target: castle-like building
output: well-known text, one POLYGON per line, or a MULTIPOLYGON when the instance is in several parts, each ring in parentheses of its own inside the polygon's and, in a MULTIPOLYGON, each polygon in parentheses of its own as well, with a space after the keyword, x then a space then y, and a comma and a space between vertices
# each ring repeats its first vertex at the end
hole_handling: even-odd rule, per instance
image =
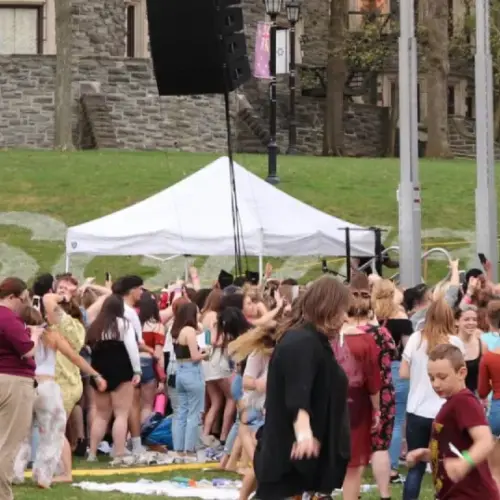
MULTIPOLYGON (((158 98, 149 59, 146 0, 72 0, 71 19, 73 34, 75 117, 75 141, 80 147, 178 148, 188 150, 222 150, 224 145, 224 116, 220 96, 204 96, 192 98, 158 98), (208 106, 199 106, 201 98, 207 102, 208 106)), ((21 146, 50 147, 53 134, 52 117, 56 44, 55 31, 55 0, 0 0, 0 147, 21 146)), ((347 147, 356 155, 381 155, 385 147, 383 129, 397 76, 397 67, 387 67, 377 75, 377 102, 369 102, 362 96, 355 96, 346 112, 347 147)), ((246 151, 260 151, 266 148, 267 82, 253 81, 245 86, 238 99, 234 99, 237 147, 246 151)), ((297 62, 305 68, 320 70, 326 66, 329 10, 329 0, 308 0, 303 3, 301 19, 297 26, 297 62)), ((299 151, 318 154, 321 149, 321 141, 324 98, 298 95, 297 100, 299 151)), ((449 79, 448 107, 450 115, 474 119, 474 104, 470 75, 451 72, 449 79)), ((264 2, 257 0, 242 0, 249 54, 252 59, 257 22, 266 20, 264 2)), ((281 139, 286 138, 288 89, 286 75, 279 79, 278 119, 281 139)), ((349 30, 362 30, 364 0, 349 0, 349 30)), ((453 21, 449 29, 462 24, 465 13, 465 0, 449 0, 453 21)), ((427 103, 425 75, 419 75, 419 119, 425 125, 427 103)), ((390 14, 392 0, 377 0, 377 7, 382 14, 390 14)), ((286 29, 286 13, 279 23, 286 29)))

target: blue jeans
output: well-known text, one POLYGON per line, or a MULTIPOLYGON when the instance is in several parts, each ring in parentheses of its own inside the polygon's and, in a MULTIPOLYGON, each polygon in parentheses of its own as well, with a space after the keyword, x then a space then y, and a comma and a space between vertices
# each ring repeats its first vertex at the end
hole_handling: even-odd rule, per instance
POLYGON ((497 437, 500 436, 500 399, 492 399, 488 419, 491 430, 493 435, 497 437))
POLYGON ((409 379, 401 379, 399 375, 401 361, 393 361, 391 365, 392 378, 395 389, 395 420, 392 438, 389 450, 392 470, 398 470, 399 464, 399 459, 401 452, 403 436, 403 429, 406 416, 406 409, 409 390, 409 379))
MULTIPOLYGON (((408 412, 406 424, 406 435, 408 452, 419 448, 428 448, 431 435, 433 419, 422 417, 408 412)), ((408 470, 403 492, 403 500, 417 500, 419 497, 422 480, 424 476, 427 464, 424 462, 420 462, 408 470)))
POLYGON ((175 451, 184 452, 195 452, 198 445, 199 440, 201 416, 204 410, 205 383, 201 363, 185 362, 178 362, 176 374, 176 390, 178 397, 178 407, 173 416, 173 442, 175 451))

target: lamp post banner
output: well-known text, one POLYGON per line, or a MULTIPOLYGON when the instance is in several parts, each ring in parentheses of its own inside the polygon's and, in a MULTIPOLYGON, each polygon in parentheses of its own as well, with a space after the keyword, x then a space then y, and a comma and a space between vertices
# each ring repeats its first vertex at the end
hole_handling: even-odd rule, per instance
POLYGON ((270 79, 270 69, 269 65, 270 57, 270 35, 271 23, 265 22, 257 22, 256 38, 254 62, 254 72, 253 70, 254 77, 261 79, 270 79))

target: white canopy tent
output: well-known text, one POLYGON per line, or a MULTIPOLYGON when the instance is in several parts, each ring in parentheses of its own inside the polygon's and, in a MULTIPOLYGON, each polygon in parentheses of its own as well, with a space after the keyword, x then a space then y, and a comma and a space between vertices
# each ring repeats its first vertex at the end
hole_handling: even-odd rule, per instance
MULTIPOLYGON (((233 226, 231 206, 231 191, 229 161, 228 157, 221 157, 185 179, 153 196, 117 212, 83 224, 69 228, 66 237, 66 260, 68 268, 70 254, 109 255, 195 255, 226 256, 234 254, 233 226)), ((373 232, 324 213, 286 194, 235 163, 234 168, 242 240, 247 255, 280 257, 321 255, 342 256, 346 254, 344 228, 350 227, 351 256, 374 256, 374 236, 373 232)))

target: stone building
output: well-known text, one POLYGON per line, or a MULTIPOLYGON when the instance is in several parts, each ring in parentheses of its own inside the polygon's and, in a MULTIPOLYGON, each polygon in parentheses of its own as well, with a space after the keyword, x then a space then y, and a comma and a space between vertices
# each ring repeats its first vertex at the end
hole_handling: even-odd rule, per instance
MULTIPOLYGON (((116 147, 140 149, 173 148, 189 151, 224 151, 226 146, 225 118, 222 96, 204 96, 159 98, 149 57, 146 0, 72 0, 73 51, 74 139, 77 147, 116 147)), ((53 122, 55 62, 55 0, 0 0, 0 147, 51 147, 54 133, 53 122)), ((388 68, 386 72, 378 77, 378 103, 367 104, 359 97, 347 106, 345 112, 346 148, 349 154, 363 156, 379 156, 385 151, 391 87, 396 77, 396 68, 388 68)), ((232 114, 236 148, 240 151, 251 152, 265 151, 267 140, 268 92, 267 82, 253 79, 232 98, 232 114)), ((308 0, 303 6, 297 43, 299 62, 306 67, 325 67, 329 2, 325 0, 308 0)), ((316 154, 321 153, 324 106, 324 98, 297 94, 298 152, 316 154)), ((450 79, 450 115, 472 116, 473 103, 468 93, 466 79, 453 75, 450 79)), ((254 52, 256 23, 266 19, 263 2, 259 0, 242 0, 250 59, 254 52)), ((288 80, 284 75, 278 79, 278 143, 281 150, 286 149, 288 122, 288 80)), ((350 0, 349 28, 359 29, 362 0, 350 0)), ((420 86, 420 118, 425 121, 426 98, 425 83, 422 79, 420 86)), ((458 23, 463 12, 462 0, 450 0, 458 23)), ((390 0, 379 0, 381 11, 390 11, 390 0)))

